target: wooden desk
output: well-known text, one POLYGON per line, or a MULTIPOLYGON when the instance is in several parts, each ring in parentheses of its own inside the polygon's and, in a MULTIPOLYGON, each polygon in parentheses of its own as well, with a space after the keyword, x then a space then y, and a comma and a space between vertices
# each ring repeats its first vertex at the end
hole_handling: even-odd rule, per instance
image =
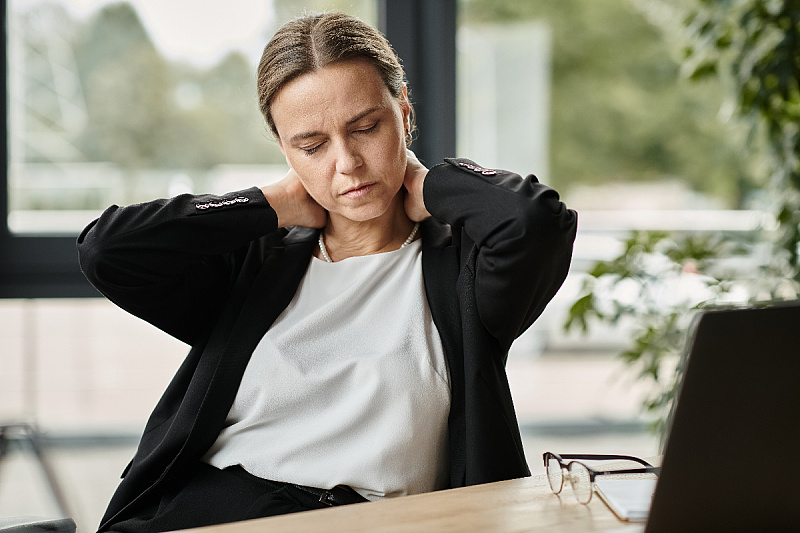
POLYGON ((363 532, 378 533, 401 532, 449 533, 478 532, 495 533, 518 532, 578 533, 620 528, 637 530, 637 526, 619 521, 596 494, 588 506, 577 502, 570 487, 566 487, 560 496, 551 493, 546 477, 542 475, 533 477, 448 490, 388 500, 346 506, 196 529, 195 533, 265 533, 363 532))

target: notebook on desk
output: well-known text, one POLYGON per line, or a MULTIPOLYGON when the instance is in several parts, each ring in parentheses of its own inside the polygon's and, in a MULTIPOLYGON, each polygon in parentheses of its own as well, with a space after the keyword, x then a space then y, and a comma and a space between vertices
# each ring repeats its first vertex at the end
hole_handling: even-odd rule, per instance
MULTIPOLYGON (((800 386, 800 304, 796 303, 759 308, 704 311, 696 320, 683 381, 672 417, 660 474, 655 489, 649 514, 643 529, 646 533, 708 533, 742 531, 776 532, 800 531, 800 386)), ((631 533, 636 528, 619 529, 631 533)))

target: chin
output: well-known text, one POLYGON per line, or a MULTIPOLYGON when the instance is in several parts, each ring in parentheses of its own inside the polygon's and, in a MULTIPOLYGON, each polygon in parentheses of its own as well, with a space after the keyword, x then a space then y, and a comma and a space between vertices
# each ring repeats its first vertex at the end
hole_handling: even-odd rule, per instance
POLYGON ((372 202, 364 205, 344 208, 340 210, 340 214, 350 220, 357 222, 365 222, 379 218, 384 215, 395 205, 394 202, 388 201, 390 202, 372 202))
POLYGON ((352 221, 357 222, 365 222, 379 218, 382 215, 387 211, 383 210, 371 210, 354 209, 350 210, 346 210, 341 213, 344 217, 352 221))

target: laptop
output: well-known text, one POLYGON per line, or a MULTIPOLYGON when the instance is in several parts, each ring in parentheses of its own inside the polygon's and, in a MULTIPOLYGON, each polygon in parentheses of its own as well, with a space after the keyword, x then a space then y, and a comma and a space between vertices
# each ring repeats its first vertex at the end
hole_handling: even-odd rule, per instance
MULTIPOLYGON (((703 311, 696 317, 681 388, 673 411, 660 474, 656 483, 649 514, 642 530, 646 533, 786 532, 800 530, 800 301, 755 308, 722 309, 703 311)), ((633 533, 637 528, 625 527, 618 530, 633 533)))

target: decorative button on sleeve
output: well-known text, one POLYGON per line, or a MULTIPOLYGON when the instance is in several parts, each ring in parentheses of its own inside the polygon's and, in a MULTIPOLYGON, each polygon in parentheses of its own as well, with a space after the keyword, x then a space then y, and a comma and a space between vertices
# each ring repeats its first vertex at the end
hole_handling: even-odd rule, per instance
POLYGON ((213 202, 199 203, 195 205, 196 209, 201 210, 212 208, 217 208, 232 205, 239 203, 245 203, 249 202, 249 198, 245 197, 238 197, 228 200, 222 200, 217 202, 213 202))
POLYGON ((488 176, 498 174, 495 170, 488 169, 475 165, 468 163, 463 162, 459 162, 458 165, 462 167, 466 168, 480 174, 488 176))

